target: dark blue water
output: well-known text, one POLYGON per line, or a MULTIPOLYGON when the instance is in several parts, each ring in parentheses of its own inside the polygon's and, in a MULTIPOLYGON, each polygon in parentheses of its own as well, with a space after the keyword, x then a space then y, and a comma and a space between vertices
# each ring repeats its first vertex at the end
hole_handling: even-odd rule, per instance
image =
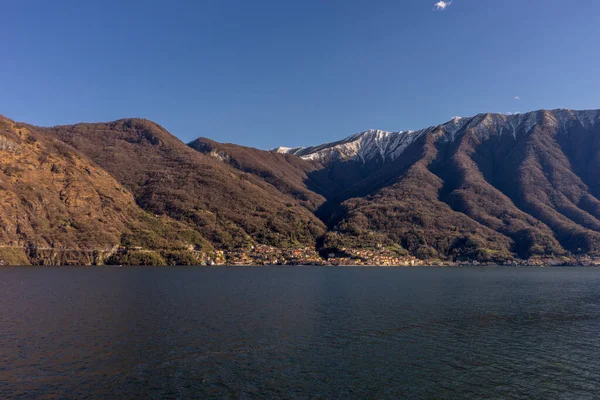
POLYGON ((466 269, 289 267, 229 268, 8 268, 0 269, 0 399, 175 399, 179 398, 418 399, 598 399, 600 388, 600 270, 575 268, 470 268, 466 269))

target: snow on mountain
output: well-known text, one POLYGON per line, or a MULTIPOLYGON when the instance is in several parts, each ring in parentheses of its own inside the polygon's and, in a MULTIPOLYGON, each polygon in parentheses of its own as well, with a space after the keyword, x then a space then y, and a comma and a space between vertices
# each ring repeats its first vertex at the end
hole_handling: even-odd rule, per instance
POLYGON ((394 159, 400 155, 410 144, 423 135, 432 131, 432 127, 417 131, 410 131, 390 132, 379 130, 370 130, 355 134, 341 141, 312 147, 286 148, 281 147, 274 150, 278 152, 297 155, 305 159, 314 160, 322 162, 326 162, 334 160, 350 160, 354 159, 359 160, 363 163, 377 158, 382 161, 389 161, 394 159))
POLYGON ((424 135, 434 132, 442 133, 442 141, 451 142, 455 140, 468 130, 472 130, 480 136, 492 133, 511 135, 515 139, 522 134, 526 134, 535 126, 542 124, 552 124, 562 129, 568 128, 577 121, 584 129, 589 129, 600 122, 600 110, 577 111, 569 109, 560 109, 551 111, 542 110, 521 114, 479 114, 473 117, 455 117, 451 120, 443 124, 416 131, 405 131, 391 132, 373 129, 354 134, 340 141, 308 147, 279 147, 273 151, 286 154, 293 154, 307 160, 313 160, 325 163, 333 161, 347 161, 354 160, 366 163, 374 160, 382 162, 391 161, 397 159, 409 145, 424 135))

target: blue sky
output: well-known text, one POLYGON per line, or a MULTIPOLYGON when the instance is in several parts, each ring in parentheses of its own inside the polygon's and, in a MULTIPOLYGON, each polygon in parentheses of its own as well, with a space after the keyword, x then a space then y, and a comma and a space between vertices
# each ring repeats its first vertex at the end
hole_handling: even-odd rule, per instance
POLYGON ((466 116, 484 112, 521 112, 543 108, 600 108, 600 54, 598 50, 600 2, 596 0, 454 0, 446 7, 437 0, 286 0, 62 1, 3 0, 0 4, 0 44, 3 54, 0 65, 0 114, 16 120, 42 125, 67 124, 84 121, 107 121, 127 117, 143 117, 156 121, 186 142, 200 136, 262 148, 316 144, 339 139, 365 129, 403 130, 416 129, 443 122, 456 115, 466 116))

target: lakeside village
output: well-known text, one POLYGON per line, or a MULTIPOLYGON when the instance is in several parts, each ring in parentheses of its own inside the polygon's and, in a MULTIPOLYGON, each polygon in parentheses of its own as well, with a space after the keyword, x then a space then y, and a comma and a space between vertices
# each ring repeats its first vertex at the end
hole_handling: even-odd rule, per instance
MULTIPOLYGON (((391 250, 385 248, 367 249, 354 249, 342 248, 339 253, 330 253, 323 257, 313 248, 307 247, 301 248, 285 249, 264 245, 256 245, 245 250, 223 251, 217 251, 202 261, 202 265, 228 265, 239 266, 262 265, 314 265, 337 266, 474 266, 497 265, 496 263, 479 262, 475 260, 463 261, 439 260, 422 260, 410 255, 402 256, 391 250)), ((538 258, 526 260, 515 259, 501 264, 509 266, 600 266, 600 257, 594 258, 587 256, 583 256, 575 258, 538 258)))

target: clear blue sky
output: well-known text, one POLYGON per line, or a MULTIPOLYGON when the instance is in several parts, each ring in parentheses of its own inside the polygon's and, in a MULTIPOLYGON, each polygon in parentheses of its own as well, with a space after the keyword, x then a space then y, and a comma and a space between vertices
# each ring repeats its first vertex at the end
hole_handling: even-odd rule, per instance
POLYGON ((153 119, 186 142, 200 136, 263 148, 314 144, 335 140, 369 128, 392 130, 417 129, 448 120, 455 115, 467 116, 482 112, 520 112, 542 108, 600 108, 600 0, 455 0, 442 11, 433 6, 439 0, 173 0, 169 1, 85 0, 3 0, 0 4, 0 90, 0 115, 40 125, 67 124, 84 121, 108 121, 130 116, 153 119))

